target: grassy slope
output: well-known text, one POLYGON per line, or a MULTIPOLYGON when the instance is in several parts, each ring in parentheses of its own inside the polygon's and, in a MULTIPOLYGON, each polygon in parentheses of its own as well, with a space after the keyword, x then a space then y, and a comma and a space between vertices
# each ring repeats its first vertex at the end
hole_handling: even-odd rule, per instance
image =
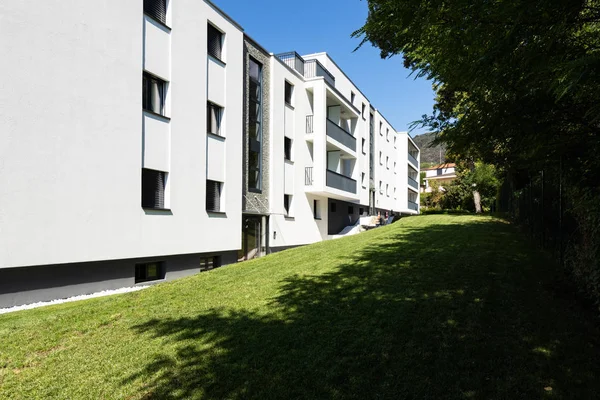
POLYGON ((227 267, 135 293, 74 303, 0 316, 0 398, 209 398, 464 398, 597 398, 600 394, 600 333, 592 318, 557 288, 552 264, 531 249, 511 225, 486 217, 433 215, 404 219, 394 225, 344 239, 291 250, 259 260, 227 267))

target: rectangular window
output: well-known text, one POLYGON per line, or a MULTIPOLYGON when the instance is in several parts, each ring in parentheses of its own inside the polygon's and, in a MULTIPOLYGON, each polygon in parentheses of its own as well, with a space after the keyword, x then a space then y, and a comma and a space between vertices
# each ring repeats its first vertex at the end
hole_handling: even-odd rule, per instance
POLYGON ((144 0, 144 13, 163 24, 166 24, 166 0, 144 0))
POLYGON ((381 151, 380 151, 379 155, 379 159, 380 165, 383 165, 383 155, 381 151))
POLYGON ((285 82, 285 103, 291 106, 293 105, 293 92, 294 88, 293 85, 286 81, 285 82))
POLYGON ((208 54, 213 57, 221 61, 222 61, 223 40, 224 34, 212 25, 208 23, 208 44, 207 42, 208 50, 208 54))
POLYGON ((142 208, 159 209, 165 209, 165 192, 167 176, 167 173, 165 172, 142 168, 142 208))
POLYGON ((394 162, 394 173, 397 174, 396 162, 394 162))
POLYGON ((143 83, 142 87, 143 93, 142 105, 144 110, 160 115, 165 115, 165 109, 166 91, 167 83, 164 81, 144 71, 143 76, 143 83))
POLYGON ((318 200, 313 200, 313 209, 314 219, 320 220, 321 218, 320 201, 318 200))
POLYGON ((380 135, 383 136, 383 124, 384 123, 380 122, 380 127, 379 132, 380 130, 380 135))
POLYGON ((206 210, 209 212, 221 212, 221 200, 222 194, 223 184, 224 183, 210 180, 206 180, 206 210))
POLYGON ((209 133, 220 136, 223 136, 221 130, 222 121, 223 113, 223 108, 209 101, 207 104, 207 133, 209 133))
POLYGON ((389 169, 389 156, 386 156, 386 168, 389 169))
POLYGON ((284 194, 284 202, 285 216, 290 216, 291 206, 292 199, 292 195, 284 194))
POLYGON ((397 197, 396 192, 396 188, 395 186, 393 190, 394 198, 395 200, 397 197))
POLYGON ((330 212, 334 213, 338 210, 335 209, 337 208, 336 205, 338 203, 332 202, 330 204, 330 212))
POLYGON ((389 184, 386 184, 386 196, 389 197, 389 184))
POLYGON ((383 185, 381 179, 379 182, 379 190, 380 194, 383 194, 383 185))
POLYGON ((249 190, 261 191, 262 187, 261 171, 262 165, 262 64, 250 57, 249 62, 249 96, 248 100, 249 108, 249 119, 248 142, 248 186, 249 190))
POLYGON ((212 257, 205 257, 200 260, 200 270, 201 272, 211 270, 220 266, 220 257, 218 256, 214 256, 212 257))
POLYGON ((363 215, 364 211, 364 208, 359 208, 359 215, 363 215))
POLYGON ((165 275, 164 262, 150 262, 152 263, 135 264, 135 284, 139 283, 152 281, 164 279, 165 275))
POLYGON ((366 185, 365 185, 366 183, 366 175, 363 171, 361 174, 361 184, 364 188, 366 185))
POLYGON ((362 138, 362 153, 365 154, 366 154, 366 139, 364 138, 362 138))
POLYGON ((351 215, 354 213, 354 209, 353 206, 348 206, 348 214, 351 215))
POLYGON ((397 136, 394 136, 394 141, 393 139, 394 144, 394 148, 398 147, 397 146, 397 136))
POLYGON ((362 105, 361 116, 362 116, 364 120, 366 117, 365 112, 366 114, 366 106, 363 102, 362 105))
POLYGON ((389 128, 386 128, 386 139, 389 143, 390 140, 389 135, 389 128))
POLYGON ((289 137, 284 137, 284 150, 285 160, 292 161, 292 139, 288 138, 289 137))
POLYGON ((354 104, 355 98, 355 93, 351 91, 351 104, 354 104))

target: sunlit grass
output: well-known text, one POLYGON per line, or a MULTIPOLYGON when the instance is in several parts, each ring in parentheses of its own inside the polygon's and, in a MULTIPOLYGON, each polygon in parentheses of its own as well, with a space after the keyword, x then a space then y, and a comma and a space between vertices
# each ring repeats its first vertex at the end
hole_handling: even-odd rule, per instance
POLYGON ((71 399, 222 398, 411 398, 454 399, 477 398, 597 398, 600 391, 598 327, 592 317, 570 297, 554 293, 562 278, 548 258, 534 250, 512 225, 489 217, 434 215, 404 219, 392 225, 355 236, 278 253, 262 259, 229 266, 139 292, 72 303, 0 316, 0 399, 58 398, 71 399))

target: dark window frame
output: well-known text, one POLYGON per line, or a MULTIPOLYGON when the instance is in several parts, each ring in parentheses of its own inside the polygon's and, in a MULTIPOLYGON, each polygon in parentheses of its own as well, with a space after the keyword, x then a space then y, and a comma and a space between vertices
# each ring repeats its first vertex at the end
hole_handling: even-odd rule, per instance
POLYGON ((288 217, 291 215, 290 212, 291 211, 292 195, 286 194, 284 194, 284 204, 285 216, 288 217))
POLYGON ((222 62, 223 62, 223 52, 225 36, 225 33, 209 22, 207 25, 207 54, 212 57, 222 62))
POLYGON ((354 213, 354 207, 352 206, 348 206, 348 213, 349 215, 353 215, 354 213))
POLYGON ((224 183, 207 179, 206 182, 206 200, 205 207, 207 212, 212 213, 221 213, 222 194, 224 183), (210 184, 216 187, 211 188, 210 184), (208 206, 212 205, 212 207, 208 206))
POLYGON ((331 202, 330 205, 330 212, 332 213, 336 213, 337 211, 337 203, 333 202, 331 202))
POLYGON ((256 120, 253 120, 249 114, 248 122, 248 162, 247 185, 249 191, 258 193, 262 193, 262 168, 263 170, 262 161, 263 123, 263 64, 254 58, 249 56, 248 80, 249 79, 248 88, 253 82, 257 87, 257 91, 256 98, 252 99, 253 95, 249 89, 248 99, 249 113, 253 106, 258 109, 256 120), (250 66, 252 62, 258 66, 258 79, 253 78, 250 73, 250 66), (257 166, 251 166, 250 161, 250 154, 255 152, 257 159, 257 166), (253 123, 256 130, 256 138, 251 137, 250 132, 250 128, 253 123), (252 186, 251 184, 251 178, 252 174, 258 177, 252 186))
POLYGON ((157 22, 167 27, 166 22, 167 16, 168 0, 143 0, 143 6, 144 14, 148 16, 157 22))
POLYGON ((148 168, 142 168, 142 191, 141 202, 142 208, 147 209, 166 210, 165 203, 166 205, 166 189, 168 177, 168 172, 150 169, 148 168))
POLYGON ((321 215, 319 207, 320 202, 316 199, 313 199, 313 216, 315 220, 321 220, 321 215))
POLYGON ((156 261, 152 262, 148 262, 135 264, 134 275, 134 284, 164 280, 166 273, 165 265, 164 261, 156 261), (152 266, 156 264, 156 273, 151 277, 148 276, 148 267, 152 266))
POLYGON ((352 90, 351 92, 351 96, 350 100, 351 104, 354 104, 355 99, 356 95, 352 90))
POLYGON ((206 116, 207 126, 207 133, 221 137, 225 137, 222 132, 222 128, 224 112, 224 107, 221 106, 211 101, 207 101, 207 112, 206 116), (216 110, 216 127, 215 132, 213 132, 212 119, 212 109, 216 110))
POLYGON ((288 105, 293 107, 293 105, 294 85, 289 82, 285 79, 284 97, 285 103, 288 105))
POLYGON ((146 71, 143 71, 142 84, 142 106, 143 110, 156 115, 166 117, 166 101, 168 86, 168 82, 146 71), (159 93, 159 108, 158 110, 153 107, 152 83, 156 83, 159 93))
POLYGON ((284 157, 286 161, 293 161, 292 157, 293 141, 292 139, 286 136, 284 136, 284 157))

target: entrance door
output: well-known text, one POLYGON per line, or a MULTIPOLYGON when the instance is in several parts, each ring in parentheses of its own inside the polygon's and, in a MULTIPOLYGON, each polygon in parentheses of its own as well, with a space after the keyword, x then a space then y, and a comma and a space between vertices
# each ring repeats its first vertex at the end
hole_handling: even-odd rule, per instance
POLYGON ((240 261, 253 259, 260 256, 261 242, 261 217, 249 216, 244 216, 243 222, 242 243, 242 249, 238 255, 238 260, 240 261))

